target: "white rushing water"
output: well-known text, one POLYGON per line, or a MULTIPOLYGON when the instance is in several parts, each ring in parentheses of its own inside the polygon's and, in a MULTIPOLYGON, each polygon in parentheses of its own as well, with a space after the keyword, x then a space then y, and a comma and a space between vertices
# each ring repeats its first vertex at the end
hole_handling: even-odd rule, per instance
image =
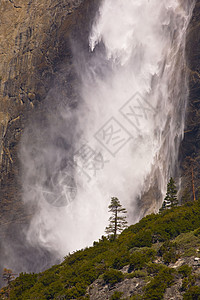
MULTIPOLYGON (((185 112, 187 101, 187 77, 185 73, 185 59, 184 52, 186 32, 193 8, 193 1, 165 0, 104 0, 101 4, 89 36, 89 54, 84 60, 84 55, 75 54, 75 62, 82 81, 81 92, 82 100, 76 110, 70 110, 68 106, 62 107, 59 118, 50 120, 44 134, 35 128, 35 138, 31 139, 29 134, 25 134, 22 143, 21 156, 24 169, 23 179, 24 189, 24 202, 34 206, 37 212, 32 219, 27 236, 32 245, 38 244, 58 252, 60 257, 73 250, 84 247, 101 237, 107 224, 108 216, 107 207, 112 196, 118 197, 127 209, 129 223, 135 222, 142 216, 138 207, 140 196, 154 185, 163 196, 169 176, 175 175, 179 145, 183 135, 185 112), (56 144, 52 142, 58 135, 61 141, 56 144)), ((161 204, 162 197, 153 200, 149 211, 156 211, 161 204)))

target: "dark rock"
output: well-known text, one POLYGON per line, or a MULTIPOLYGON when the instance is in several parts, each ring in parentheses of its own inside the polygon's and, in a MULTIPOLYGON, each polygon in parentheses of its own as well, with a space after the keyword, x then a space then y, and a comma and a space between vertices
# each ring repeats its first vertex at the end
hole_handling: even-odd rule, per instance
MULTIPOLYGON (((89 30, 98 1, 86 0, 67 0, 63 1, 47 0, 42 1, 38 0, 34 1, 14 0, 16 1, 0 1, 0 7, 1 23, 0 34, 3 38, 0 47, 0 241, 5 241, 0 246, 1 252, 0 269, 6 265, 8 261, 12 263, 12 255, 15 260, 16 272, 23 271, 39 271, 54 263, 52 256, 46 249, 36 249, 25 243, 24 230, 29 224, 32 212, 22 202, 21 170, 18 152, 22 133, 25 127, 41 115, 43 120, 48 113, 48 104, 54 105, 54 111, 58 105, 62 105, 62 99, 58 99, 61 103, 51 101, 58 88, 65 99, 69 99, 69 105, 76 107, 77 92, 73 87, 78 78, 73 61, 73 53, 72 48, 79 40, 79 47, 87 47, 86 43, 89 30), (59 82, 55 89, 51 89, 59 82), (36 256, 38 263, 34 263, 36 256)), ((59 138, 55 143, 63 147, 68 147, 59 138)))

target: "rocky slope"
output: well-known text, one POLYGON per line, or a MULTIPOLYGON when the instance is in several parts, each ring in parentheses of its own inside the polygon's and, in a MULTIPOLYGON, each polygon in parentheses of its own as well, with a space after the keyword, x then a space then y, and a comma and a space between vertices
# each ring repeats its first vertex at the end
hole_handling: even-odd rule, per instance
MULTIPOLYGON (((153 274, 149 274, 149 278, 147 275, 148 274, 145 270, 132 273, 128 273, 128 266, 127 266, 121 270, 125 277, 124 281, 117 283, 113 286, 109 284, 105 284, 104 279, 97 279, 93 284, 88 287, 89 300, 115 299, 119 299, 123 300, 127 299, 140 300, 144 299, 142 295, 145 288, 151 281, 153 274)), ((152 299, 181 300, 186 291, 190 288, 188 286, 185 290, 184 286, 185 278, 188 276, 183 276, 180 271, 185 269, 188 270, 194 281, 193 284, 199 288, 199 294, 200 292, 200 262, 197 262, 197 257, 193 256, 189 257, 183 257, 177 260, 176 263, 170 263, 168 267, 177 272, 172 285, 166 288, 164 295, 160 298, 150 298, 152 299)), ((158 259, 153 262, 155 265, 158 263, 158 259)), ((197 295, 196 298, 185 298, 188 299, 199 299, 197 295)), ((163 262, 159 261, 159 265, 163 262)))
POLYGON ((119 299, 123 300, 128 299, 134 300, 185 299, 183 300, 199 299, 200 293, 200 201, 193 203, 188 203, 184 206, 168 209, 159 214, 153 214, 144 218, 138 223, 129 227, 120 234, 116 240, 103 237, 91 247, 80 250, 66 256, 61 264, 55 265, 49 269, 38 274, 20 274, 18 278, 0 291, 0 299, 20 300, 27 299, 81 299, 101 300, 106 299, 115 300, 119 299))

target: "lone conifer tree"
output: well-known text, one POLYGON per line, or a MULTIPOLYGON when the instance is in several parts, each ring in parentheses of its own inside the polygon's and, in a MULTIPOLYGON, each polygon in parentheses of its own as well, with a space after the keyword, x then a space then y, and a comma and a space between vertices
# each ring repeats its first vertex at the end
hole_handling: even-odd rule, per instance
POLYGON ((167 185, 167 191, 166 196, 163 203, 161 208, 160 211, 165 210, 163 209, 171 208, 178 205, 177 192, 177 191, 174 179, 171 177, 167 185))
POLYGON ((123 216, 122 214, 126 214, 127 213, 126 209, 122 207, 118 198, 112 196, 110 205, 108 206, 109 210, 112 214, 112 215, 109 219, 110 224, 109 225, 105 230, 106 234, 111 235, 109 234, 113 234, 113 239, 115 240, 118 233, 119 232, 123 231, 127 226, 126 215, 123 216))
POLYGON ((3 273, 3 277, 2 275, 4 282, 5 280, 8 285, 12 282, 11 281, 15 279, 15 276, 19 275, 17 274, 12 273, 12 270, 10 269, 4 268, 3 273))

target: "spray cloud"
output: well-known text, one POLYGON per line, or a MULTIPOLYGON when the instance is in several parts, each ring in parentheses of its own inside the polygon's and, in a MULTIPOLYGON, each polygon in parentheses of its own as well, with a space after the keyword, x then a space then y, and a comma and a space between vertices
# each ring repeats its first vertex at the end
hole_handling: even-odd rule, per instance
MULTIPOLYGON (((184 52, 186 31, 193 7, 193 2, 173 0, 107 0, 102 2, 89 36, 89 53, 78 53, 74 50, 74 62, 81 81, 81 97, 76 107, 70 106, 68 99, 64 99, 59 90, 59 83, 51 91, 46 100, 47 105, 49 97, 60 104, 52 114, 51 105, 47 106, 47 113, 31 127, 27 129, 22 140, 21 153, 23 169, 24 202, 33 207, 36 212, 32 219, 26 237, 32 245, 40 245, 62 257, 70 251, 89 245, 103 234, 108 220, 107 207, 111 196, 117 196, 129 212, 128 217, 130 223, 135 222, 141 217, 137 207, 137 199, 148 190, 156 179, 158 189, 164 194, 168 178, 175 172, 179 144, 183 136, 185 110, 187 102, 187 78, 185 74, 185 59, 184 52)), ((152 204, 152 209, 158 209, 160 203, 152 204)))

